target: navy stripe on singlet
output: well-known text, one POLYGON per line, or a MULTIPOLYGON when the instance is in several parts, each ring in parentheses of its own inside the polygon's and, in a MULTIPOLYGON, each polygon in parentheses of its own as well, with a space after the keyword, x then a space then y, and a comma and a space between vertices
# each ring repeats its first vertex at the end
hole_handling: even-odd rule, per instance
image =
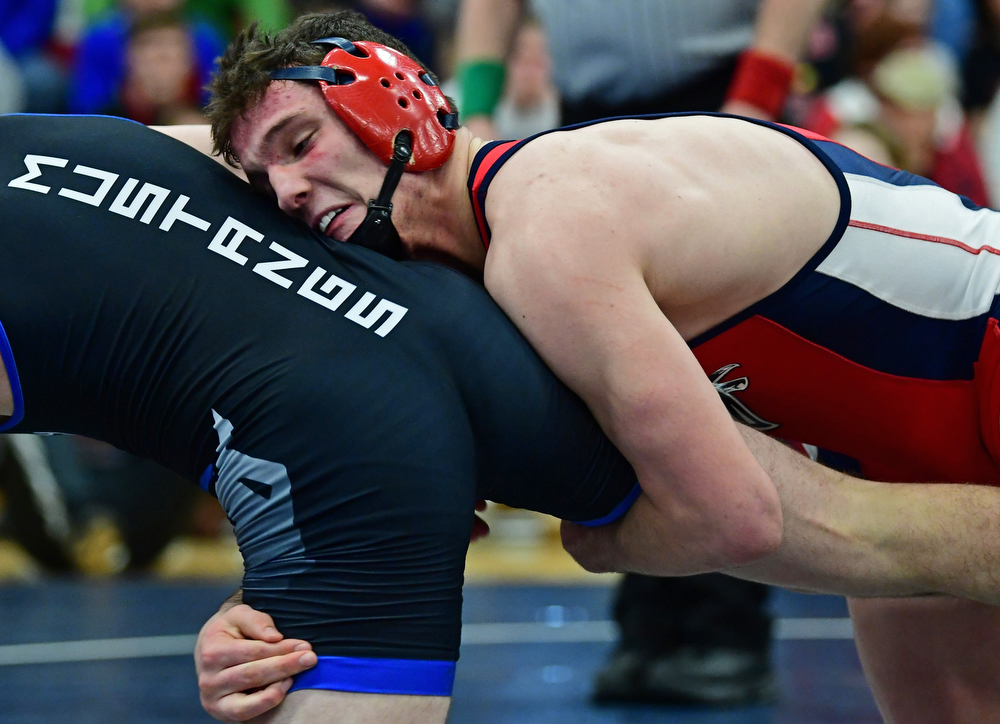
MULTIPOLYGON (((938 186, 935 182, 915 174, 879 164, 857 153, 842 145, 832 141, 813 141, 836 165, 842 172, 862 175, 900 187, 925 185, 938 186)), ((964 206, 974 211, 982 208, 964 196, 958 195, 964 206)))
POLYGON ((784 295, 781 302, 759 310, 761 315, 814 343, 865 367, 888 374, 932 380, 970 380, 990 313, 963 320, 935 319, 910 312, 885 302, 853 284, 820 274, 813 274, 784 295))

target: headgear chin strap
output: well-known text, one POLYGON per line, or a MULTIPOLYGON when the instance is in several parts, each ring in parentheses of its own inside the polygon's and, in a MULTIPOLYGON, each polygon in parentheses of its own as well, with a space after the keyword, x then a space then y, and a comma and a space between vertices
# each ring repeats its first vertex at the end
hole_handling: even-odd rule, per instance
POLYGON ((402 258, 402 243, 391 219, 391 197, 404 171, 418 172, 441 167, 452 153, 458 122, 457 114, 452 112, 445 97, 429 74, 406 55, 379 43, 364 41, 354 43, 342 38, 324 38, 313 43, 334 46, 319 66, 302 66, 277 69, 270 74, 274 80, 317 80, 326 100, 333 110, 379 159, 389 167, 377 199, 369 200, 367 216, 348 241, 369 248, 396 259, 402 258))
POLYGON ((394 154, 377 198, 369 201, 367 214, 361 225, 353 232, 347 241, 371 249, 397 261, 404 258, 401 239, 391 219, 392 206, 391 197, 412 154, 409 131, 401 131, 396 137, 394 154))

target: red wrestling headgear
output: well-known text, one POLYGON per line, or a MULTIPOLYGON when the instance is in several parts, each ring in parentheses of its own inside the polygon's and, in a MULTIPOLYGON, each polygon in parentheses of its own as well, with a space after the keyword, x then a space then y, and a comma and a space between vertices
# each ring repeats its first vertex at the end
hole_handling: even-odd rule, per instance
POLYGON ((302 66, 277 69, 270 74, 274 80, 307 80, 318 81, 324 97, 333 110, 379 159, 389 167, 377 198, 369 200, 366 218, 347 240, 398 260, 404 257, 403 245, 391 218, 392 207, 391 198, 404 171, 420 172, 443 166, 453 150, 458 122, 457 114, 451 112, 446 99, 430 75, 406 55, 379 43, 365 41, 353 42, 335 37, 317 40, 312 43, 334 46, 319 66, 302 66))
POLYGON ((326 38, 312 43, 334 46, 319 66, 303 66, 278 69, 270 74, 274 80, 315 80, 331 108, 383 163, 389 164, 394 154, 396 138, 401 131, 408 131, 412 139, 412 155, 405 166, 406 171, 416 172, 434 169, 443 165, 453 150, 458 122, 457 115, 450 110, 446 98, 429 74, 413 60, 402 53, 379 43, 364 41, 353 43, 342 38, 326 38))

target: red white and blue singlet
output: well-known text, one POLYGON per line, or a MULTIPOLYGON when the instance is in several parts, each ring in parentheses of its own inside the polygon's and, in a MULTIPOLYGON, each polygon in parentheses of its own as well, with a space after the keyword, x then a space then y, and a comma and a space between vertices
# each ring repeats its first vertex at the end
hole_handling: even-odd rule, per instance
MULTIPOLYGON (((1000 213, 983 209, 921 177, 880 165, 848 149, 812 133, 757 121, 803 143, 827 167, 841 191, 841 212, 834 233, 811 260, 782 288, 688 343, 736 419, 786 439, 806 442, 857 459, 866 478, 896 481, 940 481, 1000 484, 1000 392, 996 372, 1000 359, 997 294, 1000 287, 1000 213)), ((477 155, 468 182, 483 241, 490 239, 484 211, 488 187, 498 168, 527 141, 486 144, 477 155)))

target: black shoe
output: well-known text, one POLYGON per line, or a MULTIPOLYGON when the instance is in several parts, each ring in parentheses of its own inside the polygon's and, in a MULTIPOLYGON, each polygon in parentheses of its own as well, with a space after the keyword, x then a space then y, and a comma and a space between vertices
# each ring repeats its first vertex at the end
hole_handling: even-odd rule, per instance
POLYGON ((700 651, 689 648, 682 648, 672 653, 654 658, 645 667, 642 685, 647 701, 674 704, 693 704, 726 707, 771 703, 777 699, 777 692, 767 653, 734 649, 719 648, 700 651))
POLYGON ((598 704, 630 703, 646 701, 643 685, 646 669, 652 659, 647 655, 627 650, 620 650, 615 652, 601 670, 596 674, 594 682, 593 700, 598 704))

